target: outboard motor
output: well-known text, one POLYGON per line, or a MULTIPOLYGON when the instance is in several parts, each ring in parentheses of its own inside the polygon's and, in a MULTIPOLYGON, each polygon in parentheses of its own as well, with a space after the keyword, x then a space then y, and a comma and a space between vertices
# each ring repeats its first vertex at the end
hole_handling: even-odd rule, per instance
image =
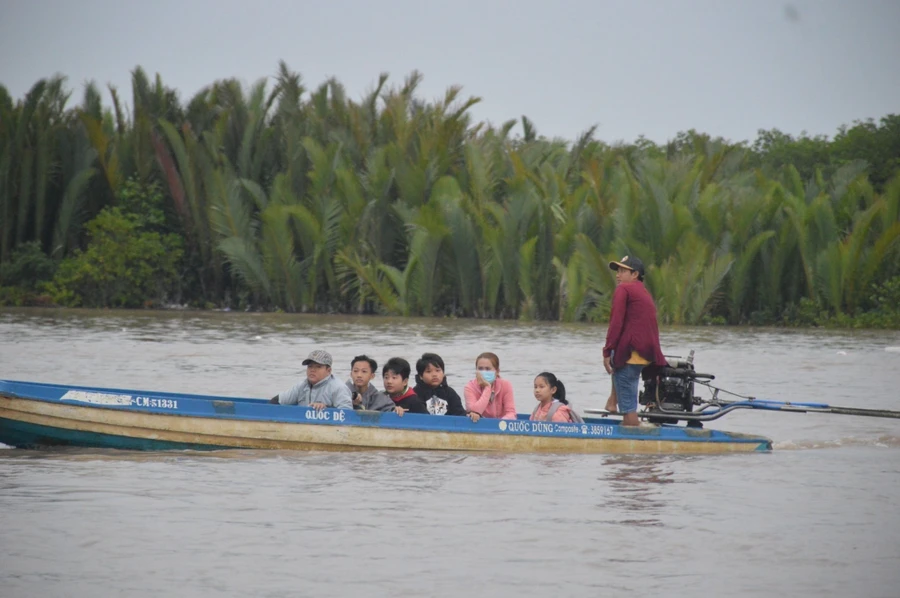
MULTIPOLYGON (((694 369, 693 362, 693 349, 687 359, 667 357, 668 361, 668 367, 655 368, 645 368, 645 374, 643 391, 639 394, 639 404, 646 406, 647 412, 662 411, 673 413, 691 413, 695 402, 694 391, 694 379, 699 378, 713 379, 713 375, 697 373, 694 369)), ((677 422, 671 418, 658 418, 648 417, 647 421, 652 423, 677 422)), ((687 423, 688 427, 702 428, 702 422, 688 419, 687 423)))

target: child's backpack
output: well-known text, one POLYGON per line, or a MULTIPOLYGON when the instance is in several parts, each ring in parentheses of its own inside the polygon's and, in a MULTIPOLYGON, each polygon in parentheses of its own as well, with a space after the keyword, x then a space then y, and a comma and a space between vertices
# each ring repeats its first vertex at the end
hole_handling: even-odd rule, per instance
MULTIPOLYGON (((559 400, 554 400, 551 405, 543 421, 551 422, 553 417, 553 416, 562 404, 559 400)), ((583 418, 570 407, 570 412, 574 423, 584 423, 583 418)), ((538 409, 541 409, 539 404, 532 413, 532 417, 536 416, 538 409)))

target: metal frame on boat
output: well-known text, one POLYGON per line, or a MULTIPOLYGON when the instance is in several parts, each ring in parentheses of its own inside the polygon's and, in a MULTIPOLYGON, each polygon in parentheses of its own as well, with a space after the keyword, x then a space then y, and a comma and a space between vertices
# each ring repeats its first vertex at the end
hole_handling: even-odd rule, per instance
POLYGON ((482 419, 474 424, 469 418, 425 415, 327 409, 319 411, 304 407, 273 405, 263 400, 47 384, 0 380, 0 442, 22 448, 52 445, 68 445, 141 450, 289 449, 325 450, 403 449, 532 453, 710 454, 772 450, 772 442, 764 437, 671 425, 625 426, 610 418, 587 418, 584 424, 530 421, 521 415, 519 420, 482 419))

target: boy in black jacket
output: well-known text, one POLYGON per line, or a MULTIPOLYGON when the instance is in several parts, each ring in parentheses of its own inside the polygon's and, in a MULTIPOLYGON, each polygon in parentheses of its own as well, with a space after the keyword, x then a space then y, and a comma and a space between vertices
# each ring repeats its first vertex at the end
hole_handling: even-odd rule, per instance
POLYGON ((444 371, 444 362, 439 355, 432 353, 424 353, 415 365, 417 371, 415 392, 425 403, 428 413, 435 415, 450 415, 465 416, 467 413, 459 396, 456 391, 448 386, 444 371))
POLYGON ((388 360, 382 368, 385 393, 393 401, 397 414, 402 416, 405 411, 428 414, 424 401, 416 395, 413 389, 409 387, 409 376, 411 372, 410 364, 404 359, 395 357, 388 360))

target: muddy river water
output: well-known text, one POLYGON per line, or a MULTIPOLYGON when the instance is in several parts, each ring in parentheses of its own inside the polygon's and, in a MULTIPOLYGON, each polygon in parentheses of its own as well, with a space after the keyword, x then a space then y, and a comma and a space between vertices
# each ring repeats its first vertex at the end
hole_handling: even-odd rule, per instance
MULTIPOLYGON (((650 456, 506 455, 412 452, 310 453, 249 451, 146 453, 80 449, 0 450, 0 597, 125 596, 450 596, 852 596, 897 598, 900 584, 900 420, 743 411, 708 424, 713 428, 762 434, 775 441, 771 454, 690 457, 650 456)), ((461 392, 479 351, 492 350, 501 357, 501 374, 512 381, 519 413, 533 409, 533 375, 549 369, 565 382, 575 409, 602 406, 611 386, 600 353, 606 326, 437 319, 409 319, 268 314, 0 309, 0 378, 57 383, 244 397, 269 397, 292 386, 302 374, 301 360, 314 347, 332 351, 337 375, 346 377, 352 356, 366 352, 381 362, 396 354, 413 361, 425 350, 443 355, 451 385, 461 392)), ((697 369, 717 374, 716 383, 732 391, 778 400, 819 401, 841 406, 900 409, 900 332, 706 328, 675 328, 662 330, 663 351, 675 356, 695 349, 697 369)))

